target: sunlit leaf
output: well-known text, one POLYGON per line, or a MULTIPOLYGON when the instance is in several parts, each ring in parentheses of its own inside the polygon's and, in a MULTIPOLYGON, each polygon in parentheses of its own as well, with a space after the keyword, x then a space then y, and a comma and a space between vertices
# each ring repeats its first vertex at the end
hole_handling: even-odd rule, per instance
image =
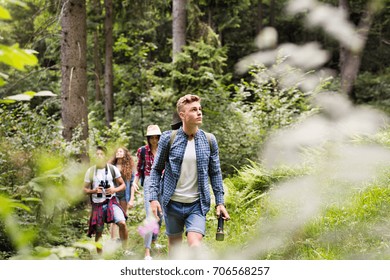
POLYGON ((23 94, 33 97, 35 96, 36 92, 32 91, 27 91, 23 93, 23 94))
POLYGON ((29 9, 29 7, 25 2, 16 0, 8 0, 7 2, 17 5, 26 9, 29 9))
POLYGON ((36 56, 34 55, 35 51, 31 50, 20 49, 18 45, 16 44, 12 46, 10 46, 0 45, 0 62, 1 62, 17 69, 18 70, 23 71, 25 70, 25 66, 32 66, 37 64, 38 60, 36 56))
POLYGON ((0 72, 0 78, 4 80, 7 80, 9 77, 10 76, 2 72, 0 72))
POLYGON ((41 202, 42 200, 43 199, 32 197, 28 197, 26 198, 22 198, 22 201, 29 202, 41 202))
POLYGON ((31 209, 27 206, 21 203, 14 203, 13 202, 12 207, 22 209, 28 212, 31 212, 31 209))
POLYGON ((41 91, 39 92, 38 92, 34 95, 37 96, 46 96, 53 97, 57 96, 57 95, 50 91, 41 91))
POLYGON ((7 20, 12 18, 9 12, 4 7, 0 6, 0 19, 7 20))
POLYGON ((28 211, 30 211, 30 208, 27 206, 14 200, 4 196, 0 196, 0 216, 6 217, 7 216, 11 214, 14 208, 17 208, 22 209, 28 211))
POLYGON ((21 101, 29 101, 31 100, 33 96, 32 95, 23 93, 24 94, 19 94, 6 97, 6 99, 10 100, 21 101))
POLYGON ((0 216, 4 216, 3 217, 10 214, 12 209, 11 205, 12 203, 12 202, 9 198, 2 196, 0 196, 0 216))
POLYGON ((41 91, 37 93, 33 91, 27 91, 23 93, 15 95, 9 96, 5 98, 5 101, 10 100, 15 100, 7 103, 11 103, 15 101, 29 101, 35 96, 43 96, 52 97, 56 96, 55 94, 50 91, 41 91))
POLYGON ((0 99, 0 104, 9 104, 17 102, 14 100, 0 99))

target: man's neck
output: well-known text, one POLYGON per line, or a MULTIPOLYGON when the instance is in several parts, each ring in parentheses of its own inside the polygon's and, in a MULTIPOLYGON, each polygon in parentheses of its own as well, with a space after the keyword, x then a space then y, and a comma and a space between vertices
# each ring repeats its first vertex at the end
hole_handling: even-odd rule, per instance
POLYGON ((105 163, 97 163, 96 166, 97 169, 104 169, 106 165, 105 163))
POLYGON ((193 139, 199 128, 198 126, 186 126, 184 123, 183 125, 183 130, 187 136, 188 136, 189 140, 193 139))

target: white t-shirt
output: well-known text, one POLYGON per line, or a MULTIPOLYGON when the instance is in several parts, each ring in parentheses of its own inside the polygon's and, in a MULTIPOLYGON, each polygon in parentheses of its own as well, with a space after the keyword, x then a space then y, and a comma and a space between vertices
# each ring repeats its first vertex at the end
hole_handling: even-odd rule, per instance
MULTIPOLYGON (((109 185, 111 186, 115 186, 113 180, 110 168, 106 164, 106 168, 100 169, 99 169, 94 166, 89 168, 86 173, 84 181, 87 183, 91 183, 90 178, 90 172, 94 172, 93 178, 92 189, 96 189, 99 185, 101 181, 103 181, 107 180, 109 185), (107 171, 106 173, 106 169, 107 167, 107 171)), ((97 197, 97 194, 92 194, 92 201, 95 203, 99 203, 103 202, 107 199, 111 199, 110 198, 110 197, 106 197, 104 189, 103 190, 102 197, 97 197)), ((119 169, 115 166, 113 166, 115 174, 115 179, 116 179, 122 176, 121 175, 119 169)), ((115 193, 111 195, 111 198, 115 197, 115 193)))
POLYGON ((199 199, 198 184, 198 176, 196 160, 195 142, 193 138, 192 140, 188 141, 185 152, 183 157, 183 161, 181 167, 181 171, 179 179, 174 193, 171 198, 174 201, 185 203, 191 203, 199 199))

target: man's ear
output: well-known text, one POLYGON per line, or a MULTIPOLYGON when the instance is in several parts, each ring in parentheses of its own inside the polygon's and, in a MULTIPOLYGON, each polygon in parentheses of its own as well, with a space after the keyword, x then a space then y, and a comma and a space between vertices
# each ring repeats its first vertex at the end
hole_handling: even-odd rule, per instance
POLYGON ((179 111, 179 116, 183 121, 184 117, 184 112, 182 111, 180 113, 179 111))

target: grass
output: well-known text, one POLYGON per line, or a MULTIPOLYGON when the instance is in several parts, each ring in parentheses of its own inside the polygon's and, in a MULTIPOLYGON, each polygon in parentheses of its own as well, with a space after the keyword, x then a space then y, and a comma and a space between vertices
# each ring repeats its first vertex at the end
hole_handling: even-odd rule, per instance
MULTIPOLYGON (((349 196, 341 203, 326 206, 322 211, 302 225, 296 227, 291 231, 283 235, 283 242, 269 249, 259 248, 267 242, 273 243, 272 229, 267 231, 262 229, 277 224, 272 220, 285 205, 271 205, 268 196, 269 189, 256 193, 263 195, 249 204, 243 204, 247 192, 241 193, 243 182, 252 181, 252 185, 255 186, 256 176, 241 178, 242 173, 228 183, 230 195, 228 207, 232 219, 229 223, 227 231, 227 246, 233 246, 234 250, 225 250, 226 253, 235 252, 238 257, 248 251, 250 247, 259 246, 258 252, 252 248, 250 258, 261 259, 281 259, 285 260, 298 259, 310 260, 325 259, 337 260, 346 259, 390 259, 390 236, 388 229, 390 225, 390 190, 388 186, 388 173, 384 173, 382 176, 362 190, 356 192, 349 196), (236 185, 232 183, 240 181, 236 185)), ((287 223, 301 219, 291 212, 287 223)), ((245 174, 256 174, 256 170, 245 174)), ((276 178, 267 180, 277 182, 276 178)), ((258 178, 261 183, 265 178, 258 178)), ((218 250, 224 251, 223 245, 218 250)), ((250 168, 257 168, 255 165, 250 168)))
MULTIPOLYGON (((292 246, 294 250, 287 250, 293 253, 290 257, 300 259, 390 259, 390 253, 388 249, 390 243, 390 235, 387 230, 390 220, 390 189, 386 186, 377 186, 373 185, 366 190, 353 196, 346 206, 340 208, 336 207, 331 207, 320 217, 307 226, 300 239, 292 246)), ((289 256, 290 252, 285 255, 289 256)))

